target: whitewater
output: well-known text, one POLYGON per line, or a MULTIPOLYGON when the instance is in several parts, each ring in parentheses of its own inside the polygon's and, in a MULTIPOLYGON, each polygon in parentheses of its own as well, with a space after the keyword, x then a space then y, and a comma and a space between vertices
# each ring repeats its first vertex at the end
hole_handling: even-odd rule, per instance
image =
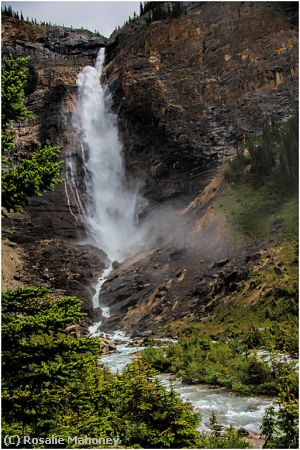
POLYGON ((84 170, 86 174, 86 189, 88 196, 84 206, 84 219, 91 243, 105 251, 111 260, 123 261, 141 248, 144 237, 142 230, 138 225, 138 216, 143 203, 142 197, 136 192, 130 189, 126 180, 122 145, 119 138, 116 115, 112 112, 111 97, 107 89, 101 84, 100 79, 105 57, 105 49, 100 49, 94 68, 90 66, 85 67, 77 77, 78 99, 73 119, 83 150, 83 156, 84 170))

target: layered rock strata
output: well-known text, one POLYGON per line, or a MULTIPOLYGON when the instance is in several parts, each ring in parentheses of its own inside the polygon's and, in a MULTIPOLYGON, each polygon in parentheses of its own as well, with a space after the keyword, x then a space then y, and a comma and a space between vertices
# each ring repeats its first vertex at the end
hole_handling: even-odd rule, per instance
POLYGON ((120 130, 125 146, 125 155, 128 171, 139 179, 146 196, 159 202, 174 197, 200 192, 214 173, 213 168, 217 166, 227 157, 233 154, 246 138, 259 132, 263 124, 273 119, 281 122, 297 108, 298 41, 297 32, 297 5, 290 2, 186 2, 187 13, 175 19, 157 21, 147 24, 145 15, 110 38, 107 47, 107 63, 104 76, 114 94, 115 107, 119 117, 120 130))

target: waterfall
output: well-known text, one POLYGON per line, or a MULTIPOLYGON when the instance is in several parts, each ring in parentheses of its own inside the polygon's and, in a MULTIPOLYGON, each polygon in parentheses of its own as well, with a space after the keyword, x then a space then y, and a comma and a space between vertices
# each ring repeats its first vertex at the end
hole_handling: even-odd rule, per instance
POLYGON ((118 136, 117 119, 111 108, 111 100, 108 90, 99 82, 105 56, 105 50, 100 49, 96 62, 95 67, 87 66, 79 74, 77 78, 78 94, 78 99, 73 117, 73 121, 83 150, 84 171, 86 178, 87 199, 82 213, 87 230, 92 243, 106 252, 112 261, 116 259, 120 261, 138 251, 143 240, 143 235, 137 224, 138 214, 142 201, 138 193, 129 189, 126 181, 122 145, 118 136))

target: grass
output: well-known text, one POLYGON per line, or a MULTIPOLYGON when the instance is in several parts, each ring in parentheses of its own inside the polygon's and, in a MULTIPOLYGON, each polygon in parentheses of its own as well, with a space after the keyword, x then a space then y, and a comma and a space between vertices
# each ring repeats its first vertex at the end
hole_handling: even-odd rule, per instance
POLYGON ((231 183, 224 194, 217 203, 217 208, 222 209, 226 217, 231 230, 239 235, 254 239, 270 239, 275 237, 276 242, 291 241, 296 241, 298 236, 298 199, 296 195, 288 196, 282 196, 272 181, 269 182, 257 188, 248 183, 236 184, 238 183, 231 183))

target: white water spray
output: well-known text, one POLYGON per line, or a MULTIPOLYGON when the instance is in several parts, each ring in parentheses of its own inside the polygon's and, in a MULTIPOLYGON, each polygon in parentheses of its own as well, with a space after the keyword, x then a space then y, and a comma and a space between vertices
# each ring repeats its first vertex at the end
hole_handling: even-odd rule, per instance
POLYGON ((137 225, 137 216, 141 200, 138 194, 128 189, 126 185, 125 173, 122 152, 122 146, 119 139, 116 118, 111 109, 110 97, 100 82, 100 76, 105 56, 104 49, 100 49, 96 62, 95 67, 87 66, 80 73, 77 78, 78 92, 78 100, 74 117, 74 122, 86 156, 84 162, 86 172, 88 176, 86 182, 89 196, 89 200, 85 206, 84 217, 92 242, 107 253, 111 260, 115 259, 122 260, 139 250, 142 240, 142 234, 137 225))

